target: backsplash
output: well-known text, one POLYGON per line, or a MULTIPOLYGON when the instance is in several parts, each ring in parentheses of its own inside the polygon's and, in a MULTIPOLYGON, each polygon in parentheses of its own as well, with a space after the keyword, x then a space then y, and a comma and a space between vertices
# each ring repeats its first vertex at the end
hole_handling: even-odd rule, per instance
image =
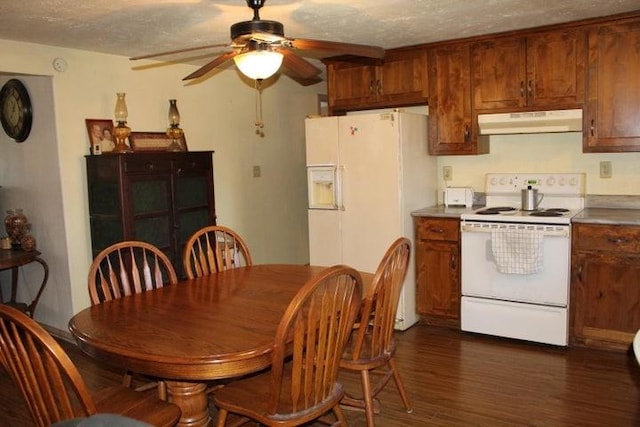
POLYGON ((587 195, 585 199, 585 208, 600 208, 633 209, 640 209, 640 196, 618 195, 587 195))
MULTIPOLYGON (((538 172, 543 173, 586 173, 586 191, 587 195, 640 196, 640 153, 582 153, 582 134, 578 132, 558 133, 511 135, 498 135, 490 137, 490 154, 462 156, 438 156, 438 181, 441 189, 447 186, 471 186, 477 192, 484 191, 486 173, 538 172), (610 161, 612 166, 612 178, 599 178, 600 161, 610 161), (453 179, 445 182, 442 176, 442 166, 451 166, 453 179)), ((442 191, 439 191, 440 200, 442 191)), ((618 197, 622 203, 622 198, 618 197)))

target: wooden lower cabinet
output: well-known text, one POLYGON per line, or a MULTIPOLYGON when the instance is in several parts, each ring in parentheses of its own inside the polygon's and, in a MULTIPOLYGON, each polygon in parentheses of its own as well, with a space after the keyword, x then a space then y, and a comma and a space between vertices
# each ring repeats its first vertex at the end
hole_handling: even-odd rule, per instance
POLYGON ((640 116, 638 112, 640 101, 640 86, 639 82, 640 66, 640 17, 634 19, 595 26, 589 30, 588 41, 587 96, 584 111, 584 129, 583 152, 640 152, 640 116))
POLYGON ((573 224, 572 236, 571 319, 571 344, 619 350, 627 350, 632 343, 634 335, 640 328, 640 226, 588 224, 573 224))
POLYGON ((414 217, 414 221, 416 237, 415 251, 416 273, 417 311, 422 321, 429 324, 459 328, 460 324, 460 221, 456 218, 414 217))

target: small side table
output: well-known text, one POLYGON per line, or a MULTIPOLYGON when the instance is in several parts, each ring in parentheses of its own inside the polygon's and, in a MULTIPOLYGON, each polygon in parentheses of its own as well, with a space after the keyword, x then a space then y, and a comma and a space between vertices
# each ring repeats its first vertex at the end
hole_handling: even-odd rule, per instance
POLYGON ((5 302, 0 287, 0 299, 2 303, 12 306, 24 312, 28 315, 33 318, 36 307, 39 300, 48 280, 49 270, 47 263, 40 257, 41 253, 38 251, 24 251, 20 249, 0 249, 0 270, 12 269, 11 290, 11 297, 9 301, 5 302), (41 283, 36 296, 34 300, 30 303, 17 302, 16 298, 18 282, 18 268, 33 262, 38 262, 43 268, 44 272, 43 279, 41 283))

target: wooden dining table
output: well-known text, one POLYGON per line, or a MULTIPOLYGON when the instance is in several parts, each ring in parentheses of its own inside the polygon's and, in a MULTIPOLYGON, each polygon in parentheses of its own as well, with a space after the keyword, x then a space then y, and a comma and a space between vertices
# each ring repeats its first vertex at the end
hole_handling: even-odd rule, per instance
MULTIPOLYGON (((259 371, 269 366, 273 341, 277 327, 288 305, 300 288, 309 280, 325 268, 316 266, 275 264, 277 265, 256 265, 227 270, 199 278, 181 281, 177 284, 88 307, 71 318, 69 328, 81 349, 95 358, 132 371, 166 380, 168 399, 182 409, 179 426, 203 426, 211 423, 206 390, 208 381, 236 377, 259 371)), ((373 275, 362 273, 365 290, 373 275)))

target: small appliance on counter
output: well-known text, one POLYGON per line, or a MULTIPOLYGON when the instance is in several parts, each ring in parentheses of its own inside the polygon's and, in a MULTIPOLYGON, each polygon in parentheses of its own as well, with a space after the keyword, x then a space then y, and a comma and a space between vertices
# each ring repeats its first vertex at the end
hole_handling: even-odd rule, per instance
POLYGON ((521 189, 521 211, 536 211, 544 197, 544 195, 538 193, 538 189, 534 188, 529 184, 526 189, 521 189))
POLYGON ((459 206, 472 207, 473 203, 473 195, 474 193, 472 187, 447 187, 444 191, 444 203, 446 207, 453 206, 459 206))

